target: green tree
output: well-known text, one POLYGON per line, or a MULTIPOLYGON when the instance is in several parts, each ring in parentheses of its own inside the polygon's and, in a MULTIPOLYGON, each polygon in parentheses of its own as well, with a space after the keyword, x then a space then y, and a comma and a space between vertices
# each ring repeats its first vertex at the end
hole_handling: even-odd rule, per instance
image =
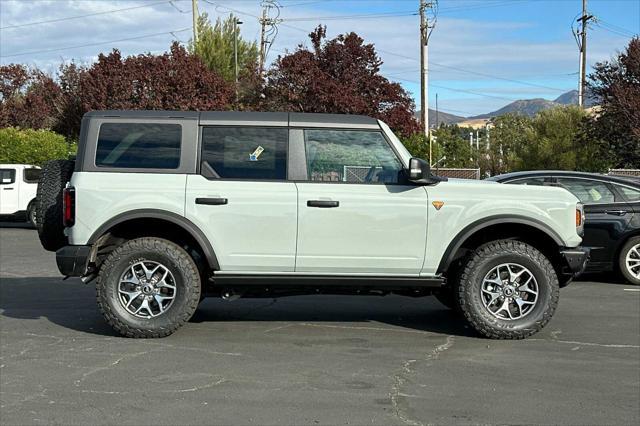
POLYGON ((0 129, 0 163, 11 163, 41 165, 50 160, 57 159, 67 158, 77 150, 75 144, 69 144, 63 136, 51 131, 44 130, 20 129, 11 127, 0 129))
MULTIPOLYGON (((207 14, 203 13, 198 20, 198 42, 191 40, 188 47, 189 52, 198 55, 208 68, 216 72, 228 81, 235 81, 234 53, 234 21, 238 19, 235 15, 231 15, 225 19, 218 18, 213 26, 207 14)), ((242 39, 238 26, 237 42, 238 62, 238 68, 241 79, 247 78, 247 74, 252 74, 256 72, 258 61, 258 52, 257 43, 242 39)))

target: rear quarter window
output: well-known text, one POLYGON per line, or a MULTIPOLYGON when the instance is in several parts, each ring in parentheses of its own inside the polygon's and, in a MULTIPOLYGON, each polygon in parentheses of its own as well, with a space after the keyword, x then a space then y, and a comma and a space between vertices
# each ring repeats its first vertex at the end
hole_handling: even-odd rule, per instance
POLYGON ((24 169, 23 174, 23 180, 27 183, 38 183, 41 173, 41 169, 33 168, 29 168, 31 169, 24 169))
POLYGON ((145 169, 178 169, 180 161, 182 126, 178 124, 150 123, 103 123, 100 127, 98 138, 95 161, 95 165, 99 167, 145 169))

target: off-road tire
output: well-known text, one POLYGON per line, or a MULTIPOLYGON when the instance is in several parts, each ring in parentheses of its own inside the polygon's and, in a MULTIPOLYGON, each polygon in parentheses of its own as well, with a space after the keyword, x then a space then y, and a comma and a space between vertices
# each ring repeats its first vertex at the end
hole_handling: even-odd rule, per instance
POLYGON ((618 267, 621 274, 628 282, 634 285, 640 285, 640 280, 632 275, 627 269, 626 260, 627 253, 631 250, 631 248, 640 243, 640 236, 636 236, 631 238, 625 243, 620 252, 618 263, 618 267))
POLYGON ((559 282, 553 266, 545 256, 535 248, 523 242, 515 240, 498 240, 479 247, 468 259, 463 269, 457 288, 457 297, 459 306, 467 321, 478 333, 486 337, 496 339, 522 339, 530 336, 541 330, 549 321, 557 308, 559 296, 559 282), (481 298, 481 288, 484 277, 492 268, 507 262, 517 263, 529 269, 537 281, 538 287, 538 299, 535 306, 529 314, 517 320, 503 320, 492 315, 485 307, 481 298))
POLYGON ((96 294, 98 305, 107 322, 121 335, 134 338, 156 338, 168 336, 189 321, 196 310, 200 299, 201 289, 200 274, 195 263, 185 250, 172 242, 159 238, 145 237, 125 242, 109 254, 101 266, 96 283, 96 294), (163 314, 152 318, 140 318, 128 312, 119 300, 118 289, 120 277, 127 268, 143 259, 157 262, 167 267, 175 277, 176 291, 176 298, 163 314))
POLYGON ((41 176, 37 187, 36 206, 36 227, 38 231, 39 238, 43 248, 49 251, 55 251, 68 244, 68 240, 64 233, 62 198, 62 192, 66 185, 70 180, 73 173, 75 162, 71 160, 54 160, 48 162, 43 166, 41 176))

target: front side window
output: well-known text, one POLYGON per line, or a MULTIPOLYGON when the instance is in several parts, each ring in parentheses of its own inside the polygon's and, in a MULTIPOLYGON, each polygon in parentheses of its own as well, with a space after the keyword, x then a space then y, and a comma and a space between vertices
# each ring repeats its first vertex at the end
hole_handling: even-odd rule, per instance
POLYGON ((615 202, 615 195, 608 185, 606 183, 598 181, 584 179, 566 178, 557 178, 558 186, 565 188, 576 196, 582 203, 589 204, 594 204, 611 203, 615 202))
POLYGON ((15 169, 0 169, 0 184, 3 185, 13 184, 15 181, 15 173, 16 173, 15 169))
POLYGON ((100 127, 95 162, 98 167, 151 169, 178 169, 180 161, 181 135, 182 130, 180 124, 148 123, 103 123, 100 127))
POLYGON ((344 130, 317 130, 307 129, 304 133, 308 177, 309 181, 337 181, 353 183, 385 183, 390 184, 399 183, 402 170, 402 165, 382 134, 374 131, 344 130))
POLYGON ((287 156, 288 130, 283 128, 233 127, 205 127, 202 131, 202 161, 207 164, 220 178, 258 180, 285 180, 287 176, 287 156))
POLYGON ((38 183, 41 173, 41 169, 34 168, 30 168, 28 169, 24 169, 23 174, 23 180, 27 183, 38 183))

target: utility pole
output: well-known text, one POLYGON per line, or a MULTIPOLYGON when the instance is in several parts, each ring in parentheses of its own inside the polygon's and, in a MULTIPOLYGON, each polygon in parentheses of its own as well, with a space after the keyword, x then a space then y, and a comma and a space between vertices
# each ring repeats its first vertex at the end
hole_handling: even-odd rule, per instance
POLYGON ((266 46, 265 45, 265 37, 267 18, 267 8, 263 6, 262 13, 262 17, 260 18, 261 30, 260 45, 259 68, 259 74, 262 75, 264 68, 266 46))
POLYGON ((578 102, 580 107, 584 107, 585 103, 586 81, 586 72, 587 62, 586 58, 587 54, 587 35, 588 21, 593 19, 593 15, 587 15, 587 0, 582 0, 582 12, 581 17, 576 20, 581 25, 581 29, 577 29, 573 31, 578 45, 580 54, 579 73, 579 89, 578 102))
POLYGON ((431 145, 429 126, 429 115, 428 92, 428 44, 431 33, 435 25, 436 19, 436 14, 437 0, 420 0, 420 5, 419 9, 420 15, 420 38, 421 84, 421 94, 420 98, 421 114, 421 119, 424 133, 431 145), (429 15, 430 12, 432 16, 430 20, 429 15))
POLYGON ((198 0, 192 0, 192 9, 193 31, 193 36, 194 44, 197 44, 198 40, 198 20, 199 16, 198 9, 198 0))
POLYGON ((259 19, 261 26, 260 48, 259 67, 260 74, 264 73, 264 67, 271 43, 273 43, 278 32, 277 26, 283 19, 279 19, 280 13, 280 6, 276 0, 263 0, 261 4, 262 8, 262 15, 259 19), (270 16, 274 10, 274 17, 270 16))
POLYGON ((436 93, 435 103, 436 109, 436 124, 435 126, 437 130, 439 127, 439 117, 438 100, 438 93, 436 93))
POLYGON ((238 102, 238 44, 238 25, 244 23, 235 16, 233 21, 234 27, 234 39, 233 43, 234 53, 234 64, 235 84, 235 88, 236 102, 238 102))

